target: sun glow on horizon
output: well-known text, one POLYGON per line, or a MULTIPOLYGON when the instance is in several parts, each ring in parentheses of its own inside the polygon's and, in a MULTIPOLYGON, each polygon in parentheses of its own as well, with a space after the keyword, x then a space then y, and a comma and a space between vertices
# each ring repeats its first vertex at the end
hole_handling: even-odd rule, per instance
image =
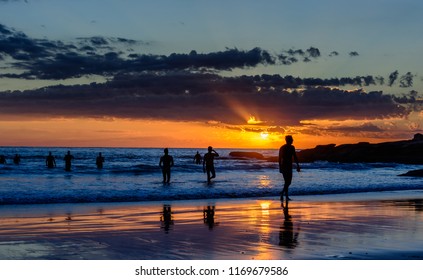
MULTIPOLYGON (((284 138, 285 134, 291 134, 294 138, 294 144, 297 149, 313 148, 318 145, 333 144, 344 144, 362 142, 369 142, 373 143, 409 139, 414 133, 405 125, 400 126, 400 119, 390 119, 388 123, 381 121, 371 121, 364 123, 357 120, 336 121, 326 120, 312 120, 302 122, 300 126, 285 127, 279 129, 261 124, 255 117, 251 116, 248 124, 227 124, 219 122, 197 122, 162 120, 109 118, 105 119, 85 118, 58 118, 28 119, 4 120, 0 121, 0 128, 2 135, 0 146, 100 147, 157 148, 165 147, 174 148, 199 148, 211 146, 218 148, 243 149, 277 149, 285 143, 284 138), (377 128, 384 127, 389 128, 389 125, 401 128, 403 135, 390 134, 388 129, 382 133, 377 128)), ((420 119, 422 113, 411 115, 408 124, 418 128, 422 126, 420 119)))
POLYGON ((267 140, 269 137, 269 133, 266 131, 264 131, 260 133, 260 135, 263 140, 267 140))
POLYGON ((216 123, 145 120, 121 119, 116 118, 110 119, 101 119, 55 118, 57 119, 21 120, 0 121, 0 126, 3 136, 0 140, 0 146, 30 146, 73 147, 124 147, 157 148, 161 147, 186 148, 198 148, 211 146, 218 148, 273 148, 279 145, 280 141, 266 131, 243 130, 241 126, 233 126, 229 127, 224 124, 216 123))

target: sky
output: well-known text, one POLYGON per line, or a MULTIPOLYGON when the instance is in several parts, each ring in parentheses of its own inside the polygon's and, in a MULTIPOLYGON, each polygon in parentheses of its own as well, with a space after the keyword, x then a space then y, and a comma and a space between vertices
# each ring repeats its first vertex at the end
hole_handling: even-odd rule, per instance
POLYGON ((414 134, 422 132, 423 50, 423 37, 419 35, 423 26, 423 2, 416 0, 365 0, 347 1, 339 0, 255 1, 251 0, 237 1, 166 0, 150 1, 120 0, 0 0, 0 146, 165 147, 200 148, 210 146, 224 148, 277 148, 284 143, 284 135, 293 135, 296 148, 310 148, 320 144, 393 141, 413 138, 414 134))

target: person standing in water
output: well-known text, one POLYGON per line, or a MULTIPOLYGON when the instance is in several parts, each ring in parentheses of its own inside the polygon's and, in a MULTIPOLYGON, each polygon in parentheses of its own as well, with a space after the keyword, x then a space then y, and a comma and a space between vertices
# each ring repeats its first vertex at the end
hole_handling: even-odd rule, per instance
POLYGON ((18 154, 16 154, 13 160, 15 165, 19 165, 21 160, 21 156, 18 154))
POLYGON ((199 165, 201 164, 202 158, 198 151, 197 152, 194 157, 194 162, 199 165))
POLYGON ((49 154, 46 158, 46 165, 48 168, 52 168, 56 167, 56 162, 54 157, 50 151, 49 154))
POLYGON ((70 152, 71 151, 68 151, 64 158, 65 162, 65 170, 67 171, 71 171, 71 163, 74 158, 73 154, 72 156, 70 152))
POLYGON ((173 157, 168 154, 168 148, 165 148, 164 150, 164 154, 160 159, 159 166, 162 170, 163 178, 163 183, 168 183, 170 182, 171 172, 171 166, 172 168, 174 164, 173 157))
POLYGON ((210 183, 212 178, 215 178, 216 176, 214 164, 214 159, 215 157, 219 157, 219 155, 210 145, 208 148, 208 152, 204 155, 203 160, 203 169, 204 173, 207 173, 207 179, 208 183, 210 183))
POLYGON ((103 164, 105 160, 104 157, 103 157, 101 152, 100 151, 96 159, 96 164, 98 169, 102 169, 103 168, 103 164))
POLYGON ((293 138, 290 134, 285 137, 286 144, 280 147, 279 152, 279 156, 278 160, 279 164, 279 172, 282 173, 284 180, 284 185, 283 189, 281 193, 280 199, 283 200, 285 194, 286 200, 290 200, 288 193, 288 189, 292 181, 293 174, 292 170, 293 158, 297 166, 297 172, 300 172, 300 168, 297 157, 295 147, 291 144, 293 144, 293 138))

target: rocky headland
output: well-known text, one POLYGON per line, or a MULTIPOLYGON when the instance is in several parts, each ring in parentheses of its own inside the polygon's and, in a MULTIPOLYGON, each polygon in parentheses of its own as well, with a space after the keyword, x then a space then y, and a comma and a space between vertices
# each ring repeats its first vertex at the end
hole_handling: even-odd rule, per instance
POLYGON ((266 160, 266 158, 261 154, 257 152, 253 152, 237 151, 233 151, 235 152, 230 152, 230 154, 229 154, 232 158, 243 159, 257 159, 266 160))
MULTIPOLYGON (((417 133, 411 140, 377 143, 373 144, 366 142, 362 142, 354 144, 345 144, 339 145, 333 144, 323 145, 319 145, 314 148, 301 150, 297 154, 300 162, 309 162, 322 161, 346 163, 369 162, 390 162, 410 164, 423 164, 423 134, 417 133)), ((242 151, 238 152, 231 152, 229 156, 237 158, 250 158, 275 162, 277 162, 278 158, 277 156, 269 157, 265 157, 261 154, 256 152, 247 152, 242 151)))
POLYGON ((323 161, 348 163, 361 162, 390 162, 410 164, 423 164, 423 134, 416 134, 413 139, 393 142, 388 142, 372 144, 367 142, 362 142, 354 144, 349 144, 337 145, 333 144, 325 145, 319 145, 312 149, 301 150, 298 154, 300 161, 305 162, 323 161))
POLYGON ((419 169, 417 170, 408 171, 407 173, 405 173, 398 176, 404 176, 419 177, 423 177, 423 169, 419 169))
MULTIPOLYGON (((333 144, 323 145, 319 145, 314 148, 301 150, 297 154, 300 162, 309 162, 322 161, 346 163, 368 162, 389 162, 409 164, 423 164, 423 135, 419 133, 414 135, 413 139, 400 141, 391 142, 375 143, 362 142, 354 144, 345 144, 339 145, 333 144)), ((231 152, 229 156, 239 158, 251 158, 276 162, 278 160, 277 156, 271 157, 265 157, 261 154, 256 152, 231 152)))

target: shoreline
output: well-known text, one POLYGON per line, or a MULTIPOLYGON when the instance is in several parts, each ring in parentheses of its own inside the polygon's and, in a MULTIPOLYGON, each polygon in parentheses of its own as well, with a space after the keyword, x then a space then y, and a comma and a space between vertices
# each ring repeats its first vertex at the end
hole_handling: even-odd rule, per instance
POLYGON ((389 191, 389 192, 294 196, 288 207, 282 205, 277 197, 219 199, 112 203, 21 205, 1 205, 0 219, 2 230, 0 234, 0 260, 45 259, 125 260, 136 259, 150 259, 171 260, 178 259, 219 260, 286 259, 303 260, 328 259, 423 259, 423 237, 423 191, 389 191))

